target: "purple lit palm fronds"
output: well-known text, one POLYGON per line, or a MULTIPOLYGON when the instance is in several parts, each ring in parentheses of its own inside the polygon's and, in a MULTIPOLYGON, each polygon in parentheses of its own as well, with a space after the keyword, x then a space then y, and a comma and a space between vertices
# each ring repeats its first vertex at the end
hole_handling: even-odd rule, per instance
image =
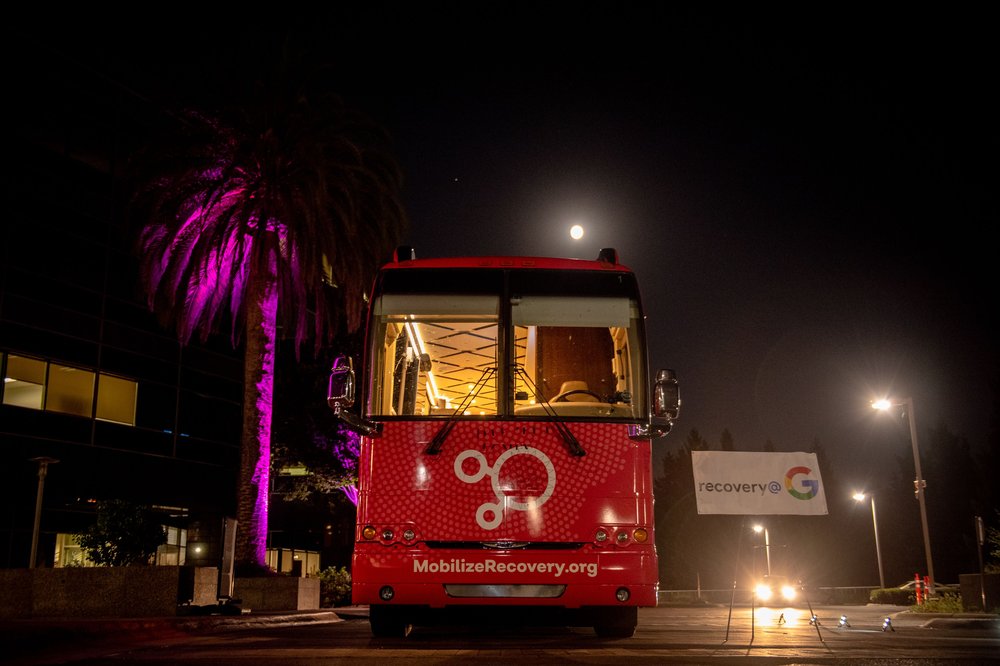
POLYGON ((300 96, 278 112, 225 112, 214 118, 188 113, 185 136, 166 147, 148 151, 137 175, 143 184, 137 193, 133 212, 144 226, 138 242, 144 257, 144 284, 152 306, 173 313, 182 340, 214 333, 231 312, 233 339, 241 337, 245 288, 250 274, 261 269, 266 236, 277 234, 279 321, 298 344, 309 336, 321 344, 335 327, 338 309, 343 308, 351 331, 359 326, 364 295, 376 269, 402 237, 407 223, 399 198, 400 176, 379 129, 344 108, 334 96, 322 96, 314 100, 300 96), (340 308, 330 302, 323 286, 336 285, 340 308))

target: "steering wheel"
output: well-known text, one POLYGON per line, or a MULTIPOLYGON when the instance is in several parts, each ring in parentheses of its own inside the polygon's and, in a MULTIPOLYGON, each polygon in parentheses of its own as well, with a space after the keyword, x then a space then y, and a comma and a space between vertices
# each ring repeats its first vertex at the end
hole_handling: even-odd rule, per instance
POLYGON ((581 389, 574 389, 576 390, 571 390, 557 396, 553 400, 553 402, 567 402, 566 398, 570 396, 579 394, 592 396, 598 402, 603 402, 602 396, 589 390, 581 389))

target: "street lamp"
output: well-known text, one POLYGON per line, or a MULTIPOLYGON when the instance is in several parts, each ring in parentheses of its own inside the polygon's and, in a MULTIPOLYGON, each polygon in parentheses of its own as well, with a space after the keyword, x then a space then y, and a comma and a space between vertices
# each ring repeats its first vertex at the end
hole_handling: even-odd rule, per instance
POLYGON ((928 592, 933 593, 935 581, 932 558, 925 501, 925 494, 926 482, 922 477, 912 396, 901 402, 894 402, 888 399, 875 400, 872 404, 873 408, 884 412, 893 407, 904 407, 909 426, 910 436, 915 469, 914 492, 919 505, 928 575, 930 583, 928 592))
POLYGON ((753 526, 754 531, 759 534, 763 532, 764 536, 765 546, 766 562, 767 566, 766 570, 769 577, 771 574, 771 564, 770 555, 769 534, 767 528, 759 524, 753 526))
POLYGON ((38 481, 35 512, 30 555, 29 566, 32 569, 36 567, 37 551, 40 528, 40 522, 43 502, 44 484, 48 466, 60 462, 56 458, 44 456, 29 459, 38 463, 38 481))
MULTIPOLYGON (((885 589, 885 585, 883 571, 883 565, 879 539, 875 501, 874 495, 871 495, 871 505, 873 525, 879 575, 880 585, 880 589, 885 589)), ((853 499, 860 503, 866 499, 866 493, 858 492, 853 495, 853 499)))

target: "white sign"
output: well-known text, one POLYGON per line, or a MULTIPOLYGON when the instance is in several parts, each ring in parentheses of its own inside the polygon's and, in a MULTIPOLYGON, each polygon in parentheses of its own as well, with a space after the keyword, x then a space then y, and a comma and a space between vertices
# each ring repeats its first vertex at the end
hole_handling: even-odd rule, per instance
POLYGON ((788 453, 738 452, 723 451, 692 451, 692 462, 698 514, 759 515, 824 515, 828 514, 824 488, 815 453, 788 453))

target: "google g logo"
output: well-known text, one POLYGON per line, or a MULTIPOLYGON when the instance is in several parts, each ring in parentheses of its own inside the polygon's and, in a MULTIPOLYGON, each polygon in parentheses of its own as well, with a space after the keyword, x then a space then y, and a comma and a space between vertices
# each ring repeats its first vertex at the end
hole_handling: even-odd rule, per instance
POLYGON ((789 469, 786 473, 784 482, 786 490, 795 498, 801 500, 808 500, 813 498, 819 493, 819 481, 814 479, 806 479, 799 481, 799 485, 805 489, 805 492, 797 490, 794 486, 795 477, 799 475, 807 475, 812 472, 808 467, 798 466, 789 469))

